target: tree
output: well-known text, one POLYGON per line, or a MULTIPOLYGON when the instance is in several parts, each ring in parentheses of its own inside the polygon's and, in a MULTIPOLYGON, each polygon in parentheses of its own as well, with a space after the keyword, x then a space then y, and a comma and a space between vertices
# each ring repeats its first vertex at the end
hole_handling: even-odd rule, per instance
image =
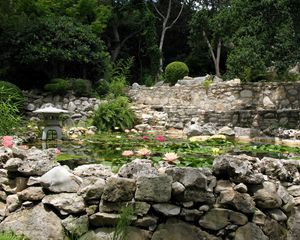
POLYGON ((153 5, 160 18, 162 22, 162 26, 160 38, 159 47, 160 54, 159 65, 159 73, 160 75, 163 71, 163 49, 165 38, 166 32, 174 26, 174 25, 178 20, 182 12, 184 5, 185 4, 181 4, 181 7, 176 17, 170 23, 170 19, 172 8, 172 0, 169 0, 167 9, 166 14, 163 14, 158 8, 155 3, 153 5))

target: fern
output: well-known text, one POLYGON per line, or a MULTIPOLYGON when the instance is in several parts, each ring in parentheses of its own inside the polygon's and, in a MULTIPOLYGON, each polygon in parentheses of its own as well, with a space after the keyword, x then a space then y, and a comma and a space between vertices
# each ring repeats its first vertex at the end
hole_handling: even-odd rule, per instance
POLYGON ((135 118, 133 111, 130 108, 130 106, 126 97, 117 97, 116 99, 110 100, 106 103, 101 104, 95 112, 93 116, 93 125, 97 126, 97 128, 101 131, 114 131, 116 128, 120 130, 124 130, 127 129, 132 128, 133 124, 134 124, 135 118))

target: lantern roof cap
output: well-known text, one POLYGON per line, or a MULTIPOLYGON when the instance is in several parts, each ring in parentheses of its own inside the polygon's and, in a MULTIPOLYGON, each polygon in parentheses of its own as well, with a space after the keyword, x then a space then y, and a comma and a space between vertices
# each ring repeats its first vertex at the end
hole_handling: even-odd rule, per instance
POLYGON ((43 113, 52 114, 50 113, 54 114, 65 113, 70 113, 66 110, 65 110, 57 108, 50 106, 47 107, 38 109, 32 112, 37 113, 43 113))

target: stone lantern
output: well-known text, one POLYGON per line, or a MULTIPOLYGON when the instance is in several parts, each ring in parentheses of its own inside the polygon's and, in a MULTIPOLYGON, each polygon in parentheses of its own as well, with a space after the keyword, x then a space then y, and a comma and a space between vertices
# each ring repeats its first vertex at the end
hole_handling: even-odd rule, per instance
POLYGON ((59 118, 60 115, 64 113, 68 113, 68 111, 61 109, 56 108, 51 106, 47 107, 35 110, 34 113, 38 113, 43 115, 45 125, 42 134, 42 140, 46 140, 49 139, 49 135, 51 134, 52 135, 52 139, 62 139, 62 131, 61 124, 59 118))

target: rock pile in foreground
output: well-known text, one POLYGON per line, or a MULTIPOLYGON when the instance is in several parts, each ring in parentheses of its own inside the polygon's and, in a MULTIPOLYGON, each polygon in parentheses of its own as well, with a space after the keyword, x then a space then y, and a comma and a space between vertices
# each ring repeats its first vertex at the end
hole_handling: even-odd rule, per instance
POLYGON ((215 159, 213 169, 205 169, 170 167, 163 169, 154 168, 150 160, 136 160, 123 166, 116 175, 110 169, 98 164, 83 165, 72 170, 53 161, 54 152, 50 150, 44 151, 33 148, 28 150, 0 148, 0 213, 1 219, 0 230, 11 230, 19 234, 23 234, 32 240, 63 240, 67 233, 83 240, 107 240, 111 238, 122 208, 129 207, 134 208, 134 214, 131 218, 132 223, 128 230, 128 239, 133 240, 215 240, 219 239, 250 240, 295 240, 300 238, 300 179, 299 174, 300 162, 267 158, 260 159, 243 155, 236 156, 224 155, 215 159))

